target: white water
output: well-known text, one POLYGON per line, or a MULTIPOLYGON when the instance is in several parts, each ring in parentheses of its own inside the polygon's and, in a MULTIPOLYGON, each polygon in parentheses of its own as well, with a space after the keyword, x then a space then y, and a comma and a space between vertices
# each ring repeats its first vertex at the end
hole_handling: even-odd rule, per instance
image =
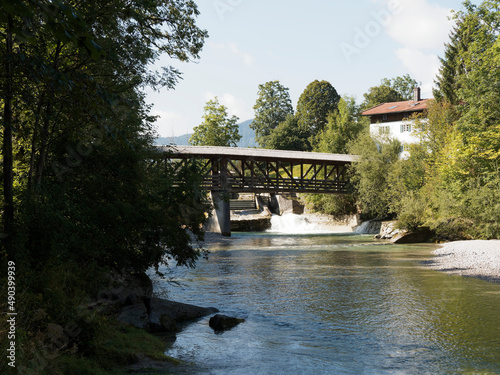
POLYGON ((371 220, 363 222, 359 225, 359 226, 355 228, 353 232, 359 234, 377 234, 380 232, 380 228, 381 224, 380 221, 376 221, 371 220))
POLYGON ((325 230, 318 225, 313 223, 308 222, 306 218, 300 215, 289 213, 291 214, 285 214, 281 216, 277 215, 273 215, 271 219, 271 227, 268 232, 278 233, 293 234, 303 234, 326 233, 332 232, 325 230))

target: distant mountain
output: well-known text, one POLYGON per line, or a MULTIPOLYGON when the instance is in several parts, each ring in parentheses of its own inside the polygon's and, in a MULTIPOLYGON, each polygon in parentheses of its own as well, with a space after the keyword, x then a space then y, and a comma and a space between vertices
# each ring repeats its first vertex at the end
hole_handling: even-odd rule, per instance
POLYGON ((239 133, 242 137, 237 146, 239 147, 250 148, 257 147, 257 144, 255 140, 255 134, 254 130, 250 128, 251 123, 252 125, 253 119, 242 122, 242 123, 239 124, 239 133))
MULTIPOLYGON (((255 132, 249 127, 253 120, 248 120, 239 124, 239 133, 242 137, 236 147, 250 148, 257 147, 257 144, 255 140, 255 132)), ((173 137, 160 137, 155 140, 155 145, 168 145, 170 144, 182 146, 188 145, 188 141, 192 134, 186 134, 181 136, 173 137)))

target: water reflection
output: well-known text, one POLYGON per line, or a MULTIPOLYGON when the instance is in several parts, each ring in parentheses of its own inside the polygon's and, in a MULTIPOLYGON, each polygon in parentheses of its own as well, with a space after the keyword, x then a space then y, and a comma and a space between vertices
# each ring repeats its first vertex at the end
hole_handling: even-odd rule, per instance
POLYGON ((431 246, 376 245, 370 237, 353 235, 285 236, 243 234, 234 236, 232 246, 214 246, 208 260, 200 262, 197 268, 188 272, 175 269, 171 273, 182 272, 187 281, 184 289, 171 289, 170 297, 184 302, 217 307, 224 313, 246 318, 247 322, 217 337, 208 326, 208 318, 189 326, 180 335, 167 353, 196 363, 190 372, 208 374, 381 374, 425 374, 500 373, 500 286, 473 279, 447 275, 421 267, 419 262, 429 256, 431 246))

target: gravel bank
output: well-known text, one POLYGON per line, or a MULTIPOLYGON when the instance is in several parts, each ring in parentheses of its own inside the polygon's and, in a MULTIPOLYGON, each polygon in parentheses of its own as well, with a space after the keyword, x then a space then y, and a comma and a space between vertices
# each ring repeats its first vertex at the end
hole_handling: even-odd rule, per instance
POLYGON ((447 243, 432 253, 436 256, 427 263, 430 268, 453 274, 478 278, 500 284, 500 240, 475 240, 473 241, 459 241, 447 243))

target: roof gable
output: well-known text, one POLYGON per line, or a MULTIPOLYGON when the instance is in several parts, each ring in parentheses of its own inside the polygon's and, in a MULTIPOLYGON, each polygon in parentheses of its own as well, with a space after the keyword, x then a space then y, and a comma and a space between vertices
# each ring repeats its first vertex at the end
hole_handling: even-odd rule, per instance
POLYGON ((361 113, 363 114, 361 115, 368 116, 385 114, 396 113, 402 113, 421 112, 428 108, 427 103, 429 99, 423 99, 419 101, 410 100, 406 101, 392 102, 384 103, 368 109, 361 113))

